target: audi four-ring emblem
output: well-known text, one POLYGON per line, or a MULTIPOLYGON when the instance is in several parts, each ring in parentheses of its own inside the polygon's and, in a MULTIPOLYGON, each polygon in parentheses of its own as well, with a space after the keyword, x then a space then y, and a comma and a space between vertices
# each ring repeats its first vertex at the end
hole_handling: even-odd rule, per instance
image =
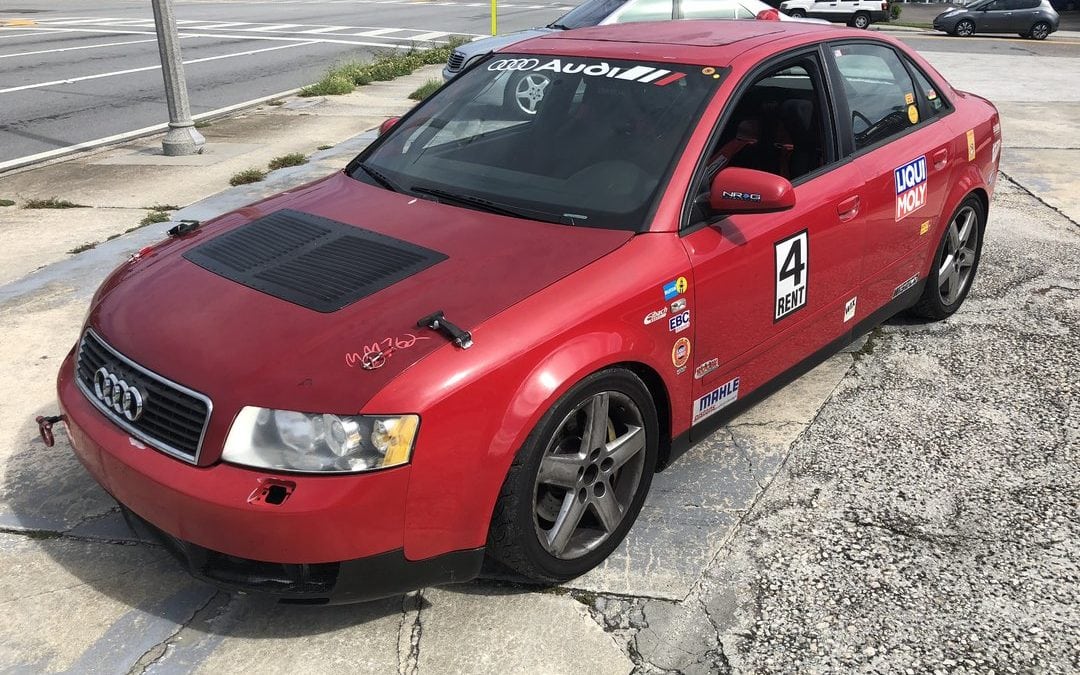
POLYGON ((94 375, 94 392, 96 397, 108 407, 129 421, 134 422, 142 415, 145 397, 142 392, 135 386, 129 384, 112 373, 104 366, 96 371, 94 375))
POLYGON ((493 71, 517 71, 530 70, 539 66, 539 60, 534 58, 522 58, 520 59, 505 59, 496 61, 488 65, 488 70, 493 71))

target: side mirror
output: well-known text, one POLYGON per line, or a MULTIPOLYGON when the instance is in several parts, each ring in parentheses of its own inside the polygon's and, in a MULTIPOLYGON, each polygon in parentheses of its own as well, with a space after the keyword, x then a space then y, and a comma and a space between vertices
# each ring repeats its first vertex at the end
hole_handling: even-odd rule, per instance
POLYGON ((776 8, 767 8, 758 12, 755 17, 758 20, 780 21, 779 12, 776 8))
POLYGON ((770 173, 739 167, 728 167, 719 171, 711 182, 709 200, 709 206, 712 211, 723 214, 744 213, 766 213, 787 210, 795 206, 795 195, 791 183, 783 177, 770 173))
POLYGON ((379 136, 383 135, 389 131, 401 118, 396 116, 388 118, 379 125, 378 132, 379 136))

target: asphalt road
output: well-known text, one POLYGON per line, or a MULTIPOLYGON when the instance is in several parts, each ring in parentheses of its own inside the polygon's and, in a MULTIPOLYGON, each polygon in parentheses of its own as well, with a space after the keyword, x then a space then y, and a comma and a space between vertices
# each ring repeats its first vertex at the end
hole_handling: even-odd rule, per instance
MULTIPOLYGON (((147 0, 64 0, 19 0, 18 5, 0 4, 0 19, 24 18, 36 21, 34 26, 0 28, 0 171, 19 160, 167 122, 151 8, 147 0)), ((488 5, 485 1, 333 0, 178 0, 175 5, 193 112, 198 115, 294 89, 319 79, 331 63, 381 52, 442 43, 452 34, 481 34, 489 31, 488 5)), ((508 0, 500 3, 499 32, 546 24, 566 11, 569 5, 549 0, 508 0)))
MULTIPOLYGON (((146 132, 167 121, 151 10, 147 0, 66 0, 60 8, 55 0, 19 0, 17 5, 0 4, 0 19, 29 18, 37 25, 0 27, 0 171, 61 154, 74 147, 141 131, 146 132)), ((193 112, 197 118, 300 87, 319 79, 329 65, 342 60, 367 57, 374 53, 445 42, 452 34, 475 35, 489 32, 488 4, 483 0, 179 0, 175 2, 193 112)), ((897 35, 921 51, 1080 57, 1080 40, 1057 35, 1042 43, 1010 37, 951 38, 943 35, 902 33, 897 35)), ((500 32, 546 24, 567 10, 575 0, 500 0, 500 32)))

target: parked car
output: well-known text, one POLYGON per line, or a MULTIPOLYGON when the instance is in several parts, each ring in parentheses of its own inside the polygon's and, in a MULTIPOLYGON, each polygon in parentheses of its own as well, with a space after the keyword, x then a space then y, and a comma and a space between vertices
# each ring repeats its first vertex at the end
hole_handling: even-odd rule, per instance
POLYGON ((887 36, 807 24, 754 21, 669 21, 603 26, 543 35, 486 58, 395 121, 342 171, 205 222, 180 226, 115 269, 95 293, 84 325, 57 378, 62 418, 77 458, 134 521, 148 526, 194 575, 220 586, 310 604, 354 601, 477 576, 486 555, 526 579, 563 582, 596 567, 621 543, 644 504, 654 474, 738 414, 900 310, 939 320, 960 309, 977 273, 1002 142, 997 111, 988 100, 953 89, 916 51, 887 36), (533 116, 499 114, 516 73, 543 73, 550 81, 533 116))
POLYGON ((844 24, 865 30, 872 22, 888 21, 889 9, 887 0, 786 0, 780 4, 781 11, 794 18, 810 17, 844 24))
MULTIPOLYGON (((443 72, 443 80, 449 80, 482 56, 530 38, 558 31, 609 24, 674 19, 737 19, 792 20, 761 0, 587 0, 585 2, 545 27, 478 39, 457 48, 453 51, 443 72)), ((525 113, 532 114, 528 108, 525 113)))
POLYGON ((978 0, 962 8, 950 9, 935 17, 932 28, 957 36, 968 37, 977 33, 1017 33, 1022 37, 1043 40, 1058 29, 1060 18, 1049 0, 978 0))

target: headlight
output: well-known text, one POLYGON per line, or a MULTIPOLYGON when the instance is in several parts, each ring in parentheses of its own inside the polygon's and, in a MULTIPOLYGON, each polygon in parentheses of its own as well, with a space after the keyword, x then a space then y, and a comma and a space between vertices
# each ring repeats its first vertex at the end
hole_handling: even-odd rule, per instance
POLYGON ((252 467, 286 471, 321 473, 352 473, 401 465, 409 462, 419 423, 418 415, 384 416, 343 416, 328 414, 312 414, 247 406, 242 409, 233 423, 225 443, 222 460, 252 467))

